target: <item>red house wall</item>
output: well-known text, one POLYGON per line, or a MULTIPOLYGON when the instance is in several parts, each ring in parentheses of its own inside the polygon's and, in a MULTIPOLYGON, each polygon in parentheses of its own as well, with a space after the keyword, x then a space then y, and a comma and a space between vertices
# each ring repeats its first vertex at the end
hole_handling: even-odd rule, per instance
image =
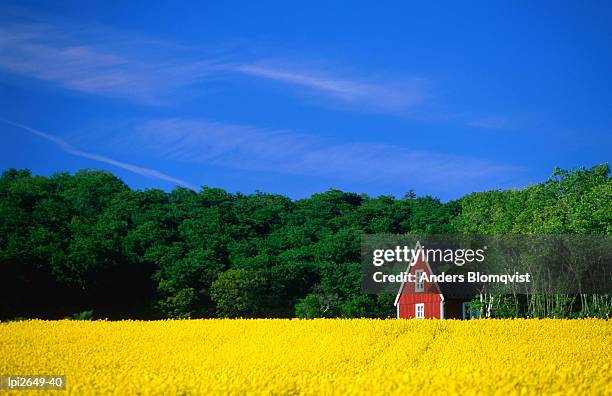
MULTIPOLYGON (((415 318, 415 305, 418 303, 424 303, 424 317, 427 319, 434 318, 441 319, 441 304, 442 298, 437 284, 425 282, 423 292, 415 292, 415 282, 406 282, 403 287, 398 303, 398 318, 415 318)), ((415 265, 410 268, 409 272, 415 274, 417 270, 423 270, 426 274, 431 274, 426 264, 423 260, 419 259, 415 265)))
POLYGON ((424 303, 424 316, 426 319, 435 318, 441 319, 440 305, 441 299, 440 294, 428 293, 404 293, 400 296, 399 303, 399 318, 415 318, 415 304, 420 303, 424 303))

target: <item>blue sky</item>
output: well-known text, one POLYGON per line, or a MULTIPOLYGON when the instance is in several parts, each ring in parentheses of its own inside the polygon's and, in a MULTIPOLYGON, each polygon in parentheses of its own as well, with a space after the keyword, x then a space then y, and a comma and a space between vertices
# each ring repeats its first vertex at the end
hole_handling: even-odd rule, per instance
POLYGON ((612 151, 612 5, 608 2, 552 2, 441 4, 434 6, 402 2, 376 6, 375 2, 343 4, 276 2, 185 2, 179 7, 149 2, 34 2, 22 1, 0 5, 0 168, 29 168, 38 174, 93 168, 110 169, 133 188, 160 188, 212 186, 248 193, 258 190, 300 198, 332 188, 373 195, 388 194, 399 196, 413 188, 418 195, 432 195, 448 200, 473 191, 522 187, 546 179, 555 166, 570 168, 608 162, 612 151))

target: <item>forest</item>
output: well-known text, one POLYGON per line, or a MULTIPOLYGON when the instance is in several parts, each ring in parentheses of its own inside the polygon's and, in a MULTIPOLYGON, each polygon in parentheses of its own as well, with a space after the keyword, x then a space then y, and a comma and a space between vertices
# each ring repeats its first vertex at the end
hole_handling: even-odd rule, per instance
POLYGON ((360 289, 360 241, 363 234, 387 233, 472 234, 565 234, 612 235, 612 179, 608 163, 587 168, 555 169, 547 180, 519 189, 476 192, 448 202, 409 191, 401 199, 391 196, 374 197, 332 189, 301 200, 260 192, 252 194, 231 193, 219 188, 202 187, 198 192, 180 187, 168 192, 157 189, 134 190, 108 171, 90 170, 36 177, 28 170, 9 169, 0 176, 0 320, 20 318, 84 318, 133 319, 239 317, 394 317, 392 295, 364 295, 360 289))

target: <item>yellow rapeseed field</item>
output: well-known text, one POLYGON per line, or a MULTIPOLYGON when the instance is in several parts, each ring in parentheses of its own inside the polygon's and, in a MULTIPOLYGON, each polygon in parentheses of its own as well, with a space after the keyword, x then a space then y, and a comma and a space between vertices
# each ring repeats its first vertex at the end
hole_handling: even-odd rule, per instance
MULTIPOLYGON (((341 394, 511 394, 557 394, 580 395, 612 394, 612 322, 601 320, 476 320, 469 321, 434 320, 241 320, 93 321, 27 321, 0 324, 0 374, 25 375, 67 375, 67 393, 78 395, 95 394, 306 394, 310 395, 341 394)), ((62 391, 46 391, 52 394, 66 394, 62 391)), ((21 391, 13 391, 17 395, 28 394, 21 391)))

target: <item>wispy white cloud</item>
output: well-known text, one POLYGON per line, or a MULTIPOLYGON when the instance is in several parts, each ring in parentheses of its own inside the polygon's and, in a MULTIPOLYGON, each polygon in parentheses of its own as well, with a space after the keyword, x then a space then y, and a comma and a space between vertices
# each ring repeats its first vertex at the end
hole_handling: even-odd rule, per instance
POLYGON ((325 61, 296 60, 279 53, 257 59, 230 45, 227 49, 211 51, 124 33, 100 26, 84 26, 51 18, 13 18, 5 21, 0 18, 0 70, 48 82, 67 89, 92 94, 121 98, 152 105, 171 103, 204 94, 210 86, 208 82, 234 79, 243 83, 245 79, 267 81, 266 89, 275 84, 286 88, 285 93, 303 98, 316 105, 337 109, 398 115, 422 122, 458 124, 481 128, 506 128, 506 120, 502 117, 484 117, 459 115, 441 105, 445 99, 433 94, 433 82, 427 78, 408 75, 375 75, 346 69, 325 61))
POLYGON ((519 171, 518 167, 472 158, 415 150, 397 145, 362 142, 342 143, 321 139, 314 136, 287 131, 256 128, 248 126, 232 125, 202 120, 174 118, 150 121, 137 127, 133 135, 133 144, 151 151, 164 158, 194 163, 209 164, 252 171, 265 171, 286 174, 318 176, 337 180, 391 183, 404 183, 408 180, 423 185, 442 187, 478 185, 488 181, 493 185, 501 178, 519 171))
POLYGON ((323 95, 347 105, 378 111, 402 111, 413 107, 423 102, 428 97, 426 80, 417 78, 396 79, 392 82, 377 81, 344 76, 337 72, 328 71, 321 71, 316 68, 306 69, 302 66, 298 67, 276 62, 258 62, 260 63, 238 65, 233 70, 258 78, 266 79, 293 86, 307 89, 312 93, 323 95))
POLYGON ((290 87, 296 94, 316 94, 320 99, 319 104, 328 105, 325 99, 356 110, 383 112, 400 112, 418 105, 427 98, 427 85, 424 79, 405 77, 398 77, 390 81, 352 76, 329 67, 306 67, 307 62, 300 62, 299 68, 295 63, 246 60, 244 54, 234 53, 221 56, 205 55, 201 49, 184 47, 174 43, 167 43, 138 38, 101 28, 85 28, 63 24, 41 23, 5 23, 0 25, 0 68, 21 75, 54 83, 66 89, 93 94, 126 98, 149 104, 161 104, 170 96, 176 96, 187 88, 193 88, 208 81, 241 76, 266 80, 290 87))
POLYGON ((157 179, 172 183, 192 189, 196 190, 197 188, 191 184, 181 179, 170 176, 157 170, 143 167, 123 162, 98 154, 81 150, 71 145, 58 137, 28 126, 0 118, 0 121, 6 124, 30 133, 53 143, 67 153, 80 157, 107 164, 145 177, 157 179))
MULTIPOLYGON (((152 45, 144 41, 126 40, 116 48, 106 48, 108 44, 95 33, 76 29, 61 28, 47 24, 5 24, 0 27, 0 68, 18 74, 55 83, 67 89, 94 94, 127 98, 156 105, 168 93, 184 87, 200 83, 218 72, 213 62, 204 60, 184 59, 175 55, 172 61, 164 61, 163 54, 156 54, 148 48, 152 45)), ((155 44, 155 48, 167 50, 160 44, 155 44)))

